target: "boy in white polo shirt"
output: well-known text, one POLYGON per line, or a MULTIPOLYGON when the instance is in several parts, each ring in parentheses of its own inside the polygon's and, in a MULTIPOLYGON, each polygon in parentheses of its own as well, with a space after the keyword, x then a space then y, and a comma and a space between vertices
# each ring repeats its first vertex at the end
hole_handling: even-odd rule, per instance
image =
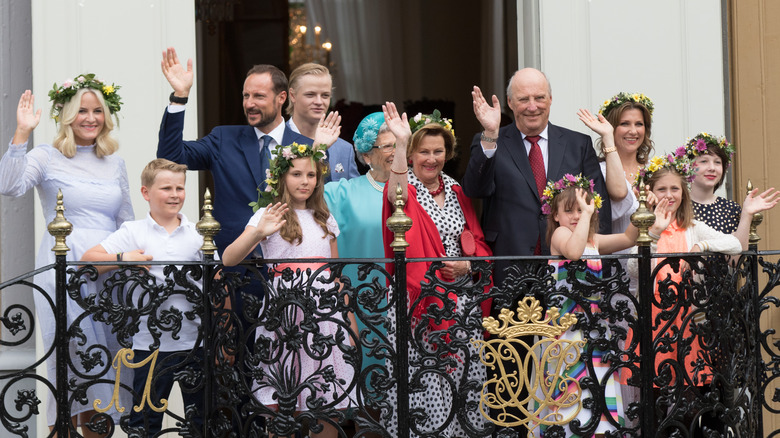
MULTIPOLYGON (((146 166, 141 176, 143 198, 149 202, 150 211, 145 219, 127 222, 98 245, 87 251, 83 257, 83 261, 202 261, 201 248, 203 240, 192 223, 180 211, 185 200, 185 178, 187 167, 164 159, 155 159, 146 166)), ((156 310, 156 318, 149 319, 151 294, 139 287, 127 288, 128 300, 142 312, 139 318, 138 332, 133 336, 134 363, 141 362, 158 350, 150 396, 151 403, 159 408, 161 399, 167 399, 174 382, 174 373, 188 368, 197 370, 202 357, 200 346, 194 351, 200 320, 186 296, 185 290, 177 285, 156 310), (152 332, 160 334, 157 340, 152 332)), ((163 413, 151 410, 147 401, 141 414, 131 410, 130 427, 149 436, 154 436, 160 431, 163 413)), ((199 428, 202 424, 202 390, 187 392, 183 389, 182 394, 185 406, 194 405, 197 410, 194 420, 199 428)), ((151 361, 144 366, 134 370, 133 388, 137 397, 143 396, 151 361)), ((166 282, 163 265, 151 265, 149 271, 156 281, 154 292, 161 293, 166 282)), ((100 272, 116 269, 116 266, 98 266, 100 272)), ((201 289, 201 283, 189 280, 196 287, 201 289)))

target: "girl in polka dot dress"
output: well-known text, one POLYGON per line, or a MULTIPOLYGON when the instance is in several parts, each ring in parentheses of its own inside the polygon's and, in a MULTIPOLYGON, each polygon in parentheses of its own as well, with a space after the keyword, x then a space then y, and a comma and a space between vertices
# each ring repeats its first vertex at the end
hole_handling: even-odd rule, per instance
POLYGON ((678 149, 678 153, 686 153, 693 162, 695 169, 695 177, 691 183, 690 192, 695 218, 705 223, 717 231, 728 234, 733 234, 740 240, 743 250, 747 249, 750 224, 753 214, 770 209, 780 200, 779 193, 771 188, 759 194, 757 188, 747 194, 742 208, 736 202, 715 195, 715 191, 722 185, 733 158, 735 148, 723 137, 718 138, 703 132, 698 134, 678 149))

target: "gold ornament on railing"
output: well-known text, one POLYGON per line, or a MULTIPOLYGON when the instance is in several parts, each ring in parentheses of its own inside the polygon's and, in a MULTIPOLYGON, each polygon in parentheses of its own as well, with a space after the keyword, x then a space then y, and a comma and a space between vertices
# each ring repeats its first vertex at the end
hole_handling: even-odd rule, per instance
MULTIPOLYGON (((757 234, 757 226, 760 225, 763 220, 763 214, 759 212, 754 214, 751 220, 749 235, 749 245, 757 245, 762 238, 757 234)), ((751 181, 748 180, 746 189, 749 194, 754 188, 751 181)))
POLYGON ((412 219, 407 216, 403 211, 404 203, 402 195, 403 193, 400 183, 396 189, 396 200, 394 201, 395 209, 394 213, 387 219, 386 224, 389 229, 394 232, 394 239, 390 246, 395 252, 399 252, 404 251, 409 245, 405 238, 405 233, 412 227, 412 219))
POLYGON ((71 223, 65 219, 64 214, 63 196, 60 188, 57 194, 57 200, 55 210, 55 217, 47 226, 49 232, 55 239, 55 244, 52 250, 57 256, 62 255, 66 255, 69 250, 68 246, 66 244, 66 237, 71 234, 73 227, 71 223))
POLYGON ((540 302, 532 297, 526 297, 518 302, 517 312, 502 308, 497 321, 494 317, 483 318, 483 326, 492 335, 491 340, 471 339, 472 344, 479 349, 480 359, 492 376, 483 386, 480 401, 480 411, 483 416, 498 426, 507 427, 526 426, 531 430, 543 425, 565 425, 575 418, 582 408, 582 389, 577 379, 568 375, 580 359, 580 353, 585 347, 585 341, 579 340, 561 339, 561 335, 570 329, 577 321, 577 317, 569 313, 560 316, 560 308, 550 307, 543 319, 540 302), (507 373, 503 365, 507 361, 516 362, 518 371, 507 373), (541 337, 532 345, 528 345, 522 338, 529 335, 541 337), (519 398, 524 387, 527 391, 527 398, 519 398), (521 358, 519 351, 527 351, 526 356, 521 358), (555 393, 564 393, 563 397, 556 398, 555 393), (496 393, 488 392, 495 389, 496 393))
POLYGON ((203 215, 196 225, 197 232, 202 235, 204 241, 201 249, 204 254, 211 255, 218 249, 214 242, 213 238, 218 234, 221 229, 220 223, 213 217, 212 212, 213 210, 211 197, 209 189, 207 188, 204 194, 204 204, 202 209, 203 215))
POLYGON ((655 223, 655 215, 647 207, 647 194, 644 184, 640 184, 638 188, 639 192, 639 199, 638 197, 639 206, 637 210, 632 214, 630 218, 633 225, 638 228, 639 232, 637 243, 638 246, 649 246, 653 240, 648 233, 649 228, 655 223))

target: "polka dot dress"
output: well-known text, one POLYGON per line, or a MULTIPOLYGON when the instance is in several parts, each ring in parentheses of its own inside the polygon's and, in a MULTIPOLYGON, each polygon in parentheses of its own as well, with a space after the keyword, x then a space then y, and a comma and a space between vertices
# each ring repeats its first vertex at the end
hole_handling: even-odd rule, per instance
POLYGON ((721 197, 717 197, 715 202, 708 204, 703 204, 692 201, 695 219, 705 223, 712 228, 725 234, 732 234, 737 229, 741 213, 741 208, 739 204, 735 202, 721 197))
MULTIPOLYGON (((486 381, 486 371, 480 361, 476 350, 469 345, 468 349, 457 353, 457 367, 447 370, 446 377, 442 376, 441 369, 436 368, 418 375, 419 379, 415 389, 410 388, 409 400, 411 419, 419 416, 416 410, 423 411, 425 418, 417 418, 416 429, 424 433, 431 433, 438 437, 464 437, 469 436, 461 425, 458 413, 452 412, 455 404, 463 406, 464 402, 454 403, 453 394, 458 396, 461 391, 459 387, 464 380, 480 382, 486 381)), ((454 179, 442 174, 445 186, 445 203, 443 208, 439 207, 427 189, 410 171, 407 179, 417 190, 417 200, 433 221, 441 237, 447 257, 457 257, 461 255, 460 236, 465 226, 465 219, 452 186, 457 183, 454 179)), ((423 333, 421 342, 409 342, 409 380, 420 369, 419 365, 422 358, 419 349, 423 349, 428 353, 424 356, 429 359, 435 354, 436 346, 429 341, 431 331, 429 327, 423 333)), ((465 419, 471 426, 479 429, 484 427, 484 419, 478 411, 466 413, 465 419)), ((398 436, 398 425, 397 412, 393 411, 385 425, 390 436, 398 436)), ((394 386, 388 392, 388 401, 394 410, 397 403, 397 390, 394 386)), ((479 399, 479 391, 469 391, 466 400, 475 406, 479 399)), ((459 297, 457 306, 458 312, 463 312, 467 305, 467 300, 463 297, 459 297)), ((388 338, 391 345, 396 343, 396 329, 388 330, 388 338)), ((388 319, 393 326, 395 322, 395 308, 391 307, 388 312, 388 319)), ((479 306, 469 306, 476 312, 474 316, 480 320, 482 315, 479 306)), ((392 375, 394 363, 388 360, 386 364, 388 371, 392 375)), ((481 337, 481 331, 475 330, 470 337, 481 337)), ((422 321, 413 319, 411 327, 415 327, 422 321)), ((418 436, 412 428, 409 435, 413 437, 418 436)))

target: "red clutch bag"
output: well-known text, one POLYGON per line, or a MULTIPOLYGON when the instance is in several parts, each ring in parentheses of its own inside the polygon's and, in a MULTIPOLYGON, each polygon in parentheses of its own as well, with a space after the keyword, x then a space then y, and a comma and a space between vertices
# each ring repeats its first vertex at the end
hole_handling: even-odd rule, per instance
POLYGON ((474 234, 468 230, 464 230, 460 237, 463 256, 474 256, 476 253, 476 246, 474 234))

